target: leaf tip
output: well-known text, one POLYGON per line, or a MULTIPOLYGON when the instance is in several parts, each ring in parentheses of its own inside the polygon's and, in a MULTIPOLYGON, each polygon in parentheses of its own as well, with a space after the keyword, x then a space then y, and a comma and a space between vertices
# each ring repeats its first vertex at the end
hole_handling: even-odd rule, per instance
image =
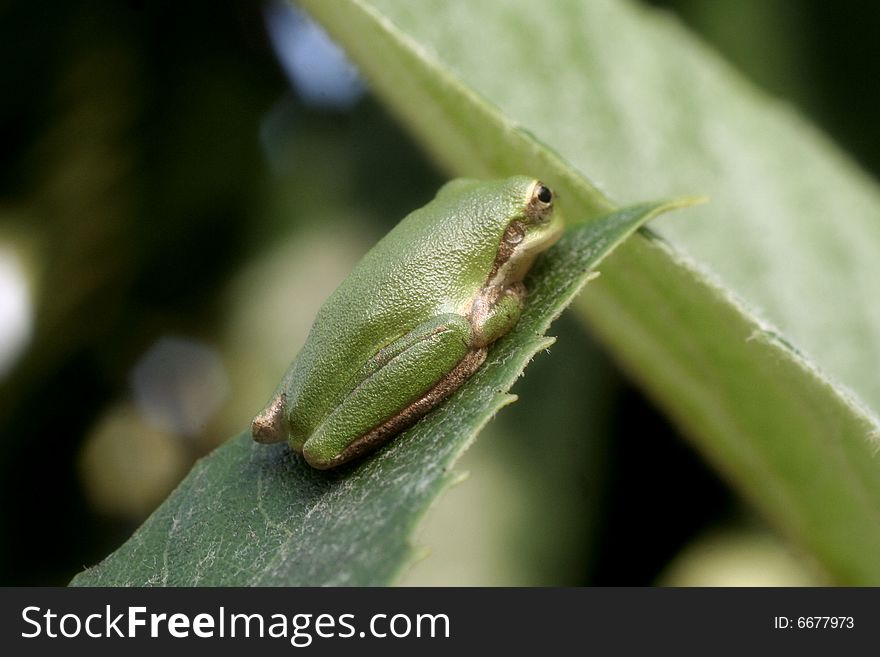
POLYGON ((661 207, 663 211, 687 208, 710 203, 712 199, 707 195, 690 195, 671 199, 662 203, 661 207))

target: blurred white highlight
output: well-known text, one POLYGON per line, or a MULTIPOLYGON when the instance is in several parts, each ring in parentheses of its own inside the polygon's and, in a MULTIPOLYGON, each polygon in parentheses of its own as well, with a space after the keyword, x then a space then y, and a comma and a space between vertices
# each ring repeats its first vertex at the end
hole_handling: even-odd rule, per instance
POLYGON ((27 276, 21 261, 14 251, 8 245, 0 245, 0 381, 7 376, 29 343, 33 332, 33 304, 27 276))

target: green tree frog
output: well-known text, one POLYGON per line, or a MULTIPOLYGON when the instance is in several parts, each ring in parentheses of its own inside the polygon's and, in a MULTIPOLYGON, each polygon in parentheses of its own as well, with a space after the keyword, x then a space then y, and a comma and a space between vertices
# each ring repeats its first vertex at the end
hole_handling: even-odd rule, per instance
POLYGON ((288 442, 313 468, 332 468, 372 450, 419 419, 461 386, 484 362, 489 346, 516 325, 527 293, 522 281, 537 256, 561 236, 564 226, 553 206, 553 192, 539 181, 519 176, 497 181, 458 179, 445 184, 429 204, 409 214, 369 251, 320 309, 307 339, 265 408, 252 421, 252 437, 259 443, 288 442))

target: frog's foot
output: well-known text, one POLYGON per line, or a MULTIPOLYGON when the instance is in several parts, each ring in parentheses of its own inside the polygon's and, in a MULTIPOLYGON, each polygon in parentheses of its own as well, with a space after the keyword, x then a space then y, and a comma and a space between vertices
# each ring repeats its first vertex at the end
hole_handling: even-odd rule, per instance
POLYGON ((270 443, 283 442, 287 440, 286 432, 283 426, 283 410, 286 397, 283 393, 276 394, 265 409, 253 419, 251 429, 252 437, 256 442, 266 444, 270 443))

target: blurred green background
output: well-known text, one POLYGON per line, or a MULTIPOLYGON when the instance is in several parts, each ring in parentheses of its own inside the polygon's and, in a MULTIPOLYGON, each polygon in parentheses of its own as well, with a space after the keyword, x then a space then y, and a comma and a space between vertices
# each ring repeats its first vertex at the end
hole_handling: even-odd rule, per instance
MULTIPOLYGON (((246 427, 296 353, 320 304, 366 249, 406 213, 428 201, 445 178, 361 85, 317 30, 281 4, 250 2, 96 2, 5 3, 0 11, 0 50, 3 56, 0 134, 0 460, 0 585, 62 584, 123 542, 201 455, 246 427)), ((460 464, 472 476, 442 498, 416 537, 432 554, 403 577, 404 584, 810 584, 824 581, 811 563, 773 535, 698 458, 665 419, 634 389, 575 319, 565 316, 553 328, 558 344, 532 364, 514 390, 521 399, 492 422, 460 464)), ((774 0, 656 1, 657 8, 675 13, 764 89, 799 107, 876 175, 880 166, 877 6, 774 0)))

